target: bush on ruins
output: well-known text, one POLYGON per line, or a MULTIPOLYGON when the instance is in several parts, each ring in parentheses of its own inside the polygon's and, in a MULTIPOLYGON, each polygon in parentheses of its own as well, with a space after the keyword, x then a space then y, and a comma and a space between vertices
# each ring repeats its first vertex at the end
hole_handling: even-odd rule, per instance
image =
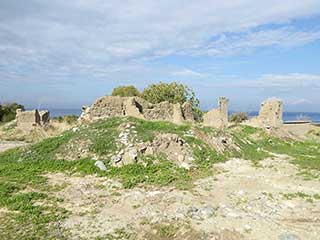
POLYGON ((140 96, 141 94, 134 86, 130 85, 128 86, 121 86, 114 88, 112 92, 112 96, 129 97, 140 96))
POLYGON ((236 123, 240 123, 244 121, 248 120, 248 116, 247 113, 243 112, 236 112, 231 115, 229 120, 232 122, 236 123))
POLYGON ((156 104, 162 102, 167 101, 173 104, 178 103, 182 104, 186 102, 190 103, 192 107, 196 121, 201 121, 203 114, 199 107, 199 100, 195 96, 194 91, 184 84, 180 84, 176 82, 168 83, 161 82, 156 84, 152 84, 145 88, 141 94, 135 87, 131 85, 127 86, 121 86, 114 88, 111 95, 113 96, 130 97, 137 96, 141 97, 151 103, 156 104))

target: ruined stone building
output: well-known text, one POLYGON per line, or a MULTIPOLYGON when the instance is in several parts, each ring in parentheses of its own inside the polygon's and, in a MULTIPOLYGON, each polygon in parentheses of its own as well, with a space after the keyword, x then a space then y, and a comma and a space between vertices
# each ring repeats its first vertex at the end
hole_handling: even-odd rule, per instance
POLYGON ((37 109, 29 111, 23 111, 20 109, 19 108, 16 112, 16 116, 17 126, 19 129, 27 131, 31 130, 35 127, 38 126, 42 126, 48 123, 50 119, 50 116, 49 111, 40 111, 40 113, 37 109))
POLYGON ((158 104, 153 104, 139 97, 129 97, 109 96, 105 96, 98 99, 92 106, 83 108, 83 111, 79 119, 82 122, 88 122, 106 118, 110 117, 123 116, 130 116, 142 119, 151 120, 161 120, 170 121, 178 124, 187 121, 194 121, 194 118, 191 103, 185 103, 182 105, 178 103, 177 104, 173 104, 166 101, 158 104))
POLYGON ((217 109, 213 109, 206 113, 203 118, 204 120, 203 124, 206 126, 208 126, 218 128, 223 128, 227 126, 228 124, 228 105, 229 101, 227 98, 223 97, 220 97, 218 103, 218 107, 217 109))
POLYGON ((43 111, 39 111, 40 119, 40 125, 42 125, 42 126, 46 124, 50 121, 50 112, 47 110, 41 110, 43 111))
MULTIPOLYGON (((192 106, 189 102, 182 104, 173 104, 166 101, 157 104, 153 104, 139 97, 104 96, 98 99, 89 107, 84 107, 81 115, 79 119, 80 122, 90 122, 110 117, 125 116, 130 116, 147 120, 161 120, 168 121, 179 124, 186 122, 195 122, 192 106)), ((269 99, 262 103, 258 116, 251 119, 244 124, 256 127, 269 128, 281 127, 283 124, 282 116, 283 112, 283 106, 282 101, 275 99, 269 99)), ((216 128, 224 128, 228 126, 228 110, 229 100, 225 97, 220 97, 218 103, 218 108, 205 113, 203 117, 203 125, 216 128)), ((41 119, 43 119, 45 115, 41 115, 41 119)))
POLYGON ((283 117, 283 104, 281 100, 275 99, 268 99, 262 103, 260 109, 259 114, 258 116, 253 118, 249 121, 250 125, 257 127, 269 128, 280 127, 282 126, 283 122, 282 115, 283 117))

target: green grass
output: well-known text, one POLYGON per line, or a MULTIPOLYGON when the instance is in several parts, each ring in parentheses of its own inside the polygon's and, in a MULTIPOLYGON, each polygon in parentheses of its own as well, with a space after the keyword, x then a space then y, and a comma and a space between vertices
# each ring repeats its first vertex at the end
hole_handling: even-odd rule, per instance
POLYGON ((128 118, 131 122, 135 123, 136 130, 139 134, 139 138, 145 142, 148 141, 152 141, 156 135, 156 134, 163 133, 168 133, 177 134, 180 136, 184 136, 182 135, 192 128, 191 127, 190 125, 177 125, 170 122, 162 121, 148 121, 132 118, 128 118))
POLYGON ((280 139, 276 138, 270 138, 271 142, 266 142, 265 140, 260 144, 269 151, 280 154, 286 154, 294 158, 293 163, 298 165, 302 168, 307 169, 311 169, 320 170, 320 144, 314 141, 303 141, 305 142, 290 140, 284 141, 280 139))
POLYGON ((285 154, 290 156, 294 158, 293 163, 298 165, 302 168, 309 169, 320 170, 320 144, 313 140, 304 141, 286 140, 282 139, 272 136, 267 135, 263 130, 247 126, 242 126, 237 129, 231 129, 230 133, 233 137, 234 140, 240 148, 240 151, 235 151, 227 153, 227 157, 238 157, 250 160, 257 161, 264 159, 272 155, 269 153, 285 154), (252 137, 254 133, 255 137, 252 137))
POLYGON ((238 126, 223 131, 205 127, 193 127, 189 125, 177 125, 167 122, 148 121, 132 118, 112 118, 81 127, 77 131, 67 131, 59 136, 46 139, 27 148, 13 149, 0 154, 0 207, 8 211, 0 214, 0 239, 62 239, 67 238, 67 233, 61 232, 57 223, 66 217, 68 213, 57 205, 61 199, 52 198, 45 174, 53 172, 63 172, 70 175, 75 174, 104 176, 120 180, 125 188, 130 188, 140 185, 176 186, 181 189, 189 189, 195 179, 213 174, 212 165, 232 157, 238 157, 251 160, 256 162, 269 156, 269 152, 287 154, 295 158, 294 162, 303 168, 316 170, 320 170, 320 147, 316 142, 310 141, 305 142, 285 141, 278 138, 268 136, 261 130, 249 127, 238 126), (195 167, 190 170, 184 169, 167 160, 164 155, 140 156, 141 161, 137 164, 133 164, 120 167, 108 166, 107 171, 101 171, 94 166, 95 161, 89 158, 70 161, 56 159, 56 154, 65 154, 66 146, 73 142, 90 140, 89 150, 97 155, 105 157, 105 164, 109 162, 108 156, 123 146, 115 143, 120 131, 118 126, 128 123, 134 125, 137 132, 137 138, 143 141, 152 141, 158 133, 174 133, 184 139, 191 148, 193 152, 195 167), (215 150, 202 140, 188 134, 192 128, 214 137, 226 135, 232 138, 233 143, 241 149, 229 149, 222 154, 218 154, 215 150))
POLYGON ((134 164, 126 165, 122 167, 110 167, 110 170, 105 173, 107 176, 117 178, 121 180, 125 188, 130 188, 134 187, 139 184, 144 184, 164 186, 167 185, 174 184, 179 187, 184 186, 191 180, 191 177, 186 169, 180 168, 174 164, 167 160, 162 156, 153 156, 158 159, 159 163, 155 164, 151 162, 145 166, 141 164, 134 164))
POLYGON ((120 118, 113 118, 106 121, 102 121, 92 124, 86 129, 80 131, 80 135, 84 138, 88 138, 92 143, 90 150, 96 153, 100 156, 115 151, 117 148, 115 141, 118 136, 119 133, 117 129, 125 120, 120 118))
POLYGON ((320 195, 318 194, 316 194, 310 195, 303 192, 297 192, 293 193, 282 193, 282 195, 285 199, 290 200, 297 198, 303 199, 307 201, 312 203, 313 202, 316 200, 316 201, 320 200, 320 195))
POLYGON ((174 237, 175 233, 176 235, 177 230, 178 230, 176 226, 172 225, 159 225, 161 226, 157 226, 158 230, 158 235, 162 238, 170 238, 174 237))
MULTIPOLYGON (((102 121, 80 129, 76 132, 68 131, 60 136, 46 139, 25 149, 13 149, 0 154, 0 208, 5 208, 8 212, 1 216, 0 225, 5 227, 0 231, 0 239, 62 239, 65 237, 58 228, 57 222, 61 220, 67 216, 67 212, 57 206, 58 199, 54 199, 48 192, 47 178, 43 175, 52 172, 64 172, 67 174, 95 174, 99 176, 105 176, 118 179, 122 181, 125 188, 131 188, 140 184, 162 185, 176 184, 174 185, 185 187, 191 179, 191 177, 187 170, 180 168, 168 161, 162 156, 156 156, 146 159, 148 165, 136 164, 128 165, 121 167, 108 167, 108 171, 104 172, 97 169, 94 165, 95 160, 89 159, 82 159, 74 161, 59 160, 55 157, 57 153, 63 153, 64 146, 74 139, 88 139, 92 142, 91 149, 95 153, 103 155, 116 149, 115 138, 119 135, 118 128, 122 123, 129 121, 127 119, 114 118, 106 121, 102 121), (24 192, 25 189, 31 189, 31 192, 24 192), (40 202, 43 204, 35 205, 36 202, 40 202), (160 163, 155 164, 155 160, 160 163)), ((182 132, 185 128, 176 127, 175 125, 166 123, 154 123, 150 124, 136 120, 136 126, 144 129, 140 136, 150 136, 159 130, 165 132, 166 126, 173 132, 182 132)))
POLYGON ((66 168, 68 164, 64 161, 55 161, 49 160, 53 155, 54 151, 66 140, 67 136, 48 139, 42 143, 37 144, 31 147, 32 151, 24 152, 18 149, 10 150, 0 155, 0 207, 9 211, 0 219, 0 225, 5 227, 0 232, 0 239, 57 239, 55 238, 63 239, 64 236, 60 234, 58 227, 55 223, 64 218, 67 214, 65 210, 56 205, 60 200, 52 197, 42 192, 46 190, 46 178, 40 175, 46 172, 59 171, 66 168), (41 205, 35 205, 36 202, 41 202, 41 205), (25 189, 30 189, 26 192, 24 192, 25 189), (47 154, 48 158, 45 157, 47 154))
POLYGON ((100 236, 95 238, 95 240, 112 240, 135 239, 135 235, 137 234, 127 232, 125 229, 121 228, 120 229, 116 229, 113 233, 106 234, 105 236, 100 236))

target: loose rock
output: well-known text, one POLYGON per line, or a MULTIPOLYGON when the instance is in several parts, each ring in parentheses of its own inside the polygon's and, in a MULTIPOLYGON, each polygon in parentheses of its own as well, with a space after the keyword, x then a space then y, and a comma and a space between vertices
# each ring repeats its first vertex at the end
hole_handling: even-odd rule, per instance
POLYGON ((94 165, 99 168, 99 169, 103 171, 107 170, 106 166, 105 165, 102 161, 96 161, 94 165))

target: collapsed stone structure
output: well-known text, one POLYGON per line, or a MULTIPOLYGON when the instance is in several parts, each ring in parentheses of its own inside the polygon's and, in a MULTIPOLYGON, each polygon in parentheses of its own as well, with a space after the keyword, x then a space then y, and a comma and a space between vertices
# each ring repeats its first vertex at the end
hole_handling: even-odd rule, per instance
POLYGON ((249 120, 250 125, 252 125, 256 127, 271 128, 281 127, 283 124, 283 118, 282 120, 283 112, 283 104, 281 100, 277 99, 268 99, 261 104, 261 107, 258 116, 253 118, 249 120))
POLYGON ((228 124, 228 105, 229 101, 227 98, 223 97, 220 97, 218 103, 218 107, 217 109, 213 109, 206 113, 203 118, 204 120, 203 124, 206 126, 208 126, 218 128, 223 128, 227 126, 228 124))
POLYGON ((42 126, 48 123, 49 123, 50 119, 50 112, 47 110, 41 110, 40 112, 39 110, 40 120, 40 125, 42 125, 42 126))
POLYGON ((151 120, 161 120, 170 121, 179 124, 185 121, 194 121, 194 117, 191 104, 187 102, 182 105, 178 103, 176 104, 172 104, 166 101, 158 104, 153 104, 139 97, 129 97, 109 96, 105 96, 98 99, 92 106, 83 108, 83 111, 79 119, 81 123, 82 122, 89 122, 110 117, 123 116, 130 116, 142 119, 151 120))
POLYGON ((37 109, 29 111, 22 111, 21 109, 17 109, 16 111, 16 115, 17 127, 22 130, 28 131, 33 129, 34 127, 39 126, 43 126, 48 123, 49 123, 50 119, 50 115, 49 111, 46 110, 42 111, 39 112, 37 109))
MULTIPOLYGON (((194 123, 195 119, 191 104, 187 102, 183 104, 173 104, 166 101, 157 104, 153 104, 139 97, 104 96, 95 101, 90 107, 84 107, 81 115, 79 119, 80 122, 90 122, 110 117, 125 116, 130 116, 147 120, 160 120, 169 121, 178 124, 188 121, 194 123)), ((258 116, 248 120, 245 124, 256 127, 267 128, 274 128, 281 127, 283 124, 282 116, 283 112, 283 104, 281 100, 275 99, 268 99, 262 103, 258 116)), ((205 113, 203 117, 203 125, 216 128, 224 128, 228 126, 228 111, 229 99, 225 97, 220 97, 218 103, 218 108, 205 113)))

